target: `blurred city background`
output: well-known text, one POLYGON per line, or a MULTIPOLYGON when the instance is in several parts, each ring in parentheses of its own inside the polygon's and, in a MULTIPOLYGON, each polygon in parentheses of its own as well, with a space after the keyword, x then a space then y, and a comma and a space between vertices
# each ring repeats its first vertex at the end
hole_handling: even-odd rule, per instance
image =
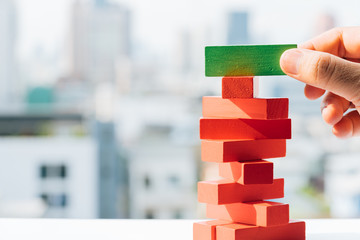
MULTIPOLYGON (((129 0, 0 0, 0 217, 113 218, 204 218, 204 205, 197 203, 196 184, 198 180, 217 178, 216 165, 202 163, 200 159, 200 142, 198 132, 198 121, 201 115, 201 97, 205 95, 220 95, 220 78, 204 78, 204 45, 299 43, 335 26, 360 25, 360 2, 356 0, 333 1, 325 0, 285 1, 219 0, 215 1, 197 0, 155 0, 151 1, 129 0)), ((290 101, 290 115, 293 125, 293 139, 288 141, 286 158, 274 159, 276 176, 285 178, 285 199, 281 200, 290 204, 292 218, 360 217, 360 138, 340 140, 331 135, 331 128, 321 120, 319 101, 308 101, 303 95, 303 84, 285 76, 260 78, 260 97, 288 97, 290 101)))

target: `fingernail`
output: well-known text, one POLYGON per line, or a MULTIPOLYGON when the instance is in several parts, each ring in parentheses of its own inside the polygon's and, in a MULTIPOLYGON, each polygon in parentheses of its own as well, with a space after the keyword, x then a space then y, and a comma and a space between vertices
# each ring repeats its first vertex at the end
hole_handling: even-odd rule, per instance
POLYGON ((298 74, 299 66, 303 55, 302 51, 301 51, 297 49, 289 49, 283 53, 280 60, 280 64, 284 72, 287 73, 295 75, 298 74))

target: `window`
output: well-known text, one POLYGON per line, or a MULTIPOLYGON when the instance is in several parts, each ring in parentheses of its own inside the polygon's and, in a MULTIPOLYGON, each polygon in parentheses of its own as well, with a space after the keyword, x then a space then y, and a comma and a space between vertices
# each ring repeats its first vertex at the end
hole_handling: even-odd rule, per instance
POLYGON ((144 184, 146 189, 149 189, 151 186, 151 181, 148 175, 147 174, 144 178, 144 184))
POLYGON ((181 219, 183 216, 182 211, 180 209, 176 209, 174 212, 174 218, 177 219, 181 219))
POLYGON ((67 167, 65 165, 61 165, 60 168, 60 177, 62 178, 66 178, 67 176, 67 167))
POLYGON ((62 214, 59 215, 59 209, 65 211, 69 204, 69 197, 66 190, 68 173, 68 167, 64 164, 42 164, 39 168, 40 185, 39 196, 49 208, 50 212, 49 216, 56 217, 65 216, 62 214), (55 215, 54 216, 54 211, 55 211, 55 215))
POLYGON ((47 171, 46 165, 45 167, 43 164, 40 168, 40 178, 46 178, 47 174, 46 170, 47 171))
POLYGON ((149 209, 147 210, 146 210, 145 214, 145 218, 148 219, 154 219, 154 214, 153 210, 149 209))
POLYGON ((168 177, 168 180, 169 184, 173 187, 178 187, 180 182, 180 181, 179 177, 175 175, 172 175, 168 177))
POLYGON ((47 204, 48 204, 48 195, 44 193, 40 195, 41 199, 47 204))
POLYGON ((63 208, 67 206, 68 204, 68 199, 67 195, 63 193, 61 194, 50 194, 42 193, 40 196, 43 201, 50 207, 61 207, 63 208))
POLYGON ((63 164, 57 165, 46 165, 44 164, 40 166, 40 178, 44 179, 47 178, 66 178, 67 176, 67 166, 63 164))

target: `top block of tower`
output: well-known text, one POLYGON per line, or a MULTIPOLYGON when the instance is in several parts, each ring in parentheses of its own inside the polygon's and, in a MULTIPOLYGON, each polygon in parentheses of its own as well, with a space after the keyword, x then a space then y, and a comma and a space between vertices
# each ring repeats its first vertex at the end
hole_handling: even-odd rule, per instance
POLYGON ((223 76, 256 76, 279 75, 284 75, 284 73, 281 69, 279 63, 282 53, 288 49, 297 48, 297 44, 288 44, 284 45, 252 45, 230 46, 209 46, 205 47, 205 75, 210 77, 223 76))
POLYGON ((246 76, 248 77, 223 77, 222 80, 222 98, 226 99, 243 98, 253 98, 257 97, 258 93, 258 77, 250 76, 246 76))

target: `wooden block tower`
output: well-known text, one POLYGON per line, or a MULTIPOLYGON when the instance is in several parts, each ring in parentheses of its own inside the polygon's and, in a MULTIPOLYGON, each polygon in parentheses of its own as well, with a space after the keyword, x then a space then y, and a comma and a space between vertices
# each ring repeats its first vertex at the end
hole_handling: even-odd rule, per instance
POLYGON ((203 97, 203 116, 200 120, 201 155, 203 161, 217 163, 219 167, 219 175, 224 179, 216 181, 203 181, 198 183, 198 201, 206 204, 206 216, 216 220, 194 223, 193 230, 193 240, 305 240, 305 222, 289 220, 289 205, 268 200, 284 197, 284 179, 273 179, 273 163, 265 160, 271 158, 284 157, 286 153, 286 139, 291 139, 291 121, 288 117, 288 98, 268 99, 256 98, 257 86, 257 79, 253 76, 276 75, 283 75, 279 65, 280 55, 287 49, 296 47, 296 45, 251 45, 247 46, 205 47, 205 68, 206 76, 222 76, 222 97, 203 97))

